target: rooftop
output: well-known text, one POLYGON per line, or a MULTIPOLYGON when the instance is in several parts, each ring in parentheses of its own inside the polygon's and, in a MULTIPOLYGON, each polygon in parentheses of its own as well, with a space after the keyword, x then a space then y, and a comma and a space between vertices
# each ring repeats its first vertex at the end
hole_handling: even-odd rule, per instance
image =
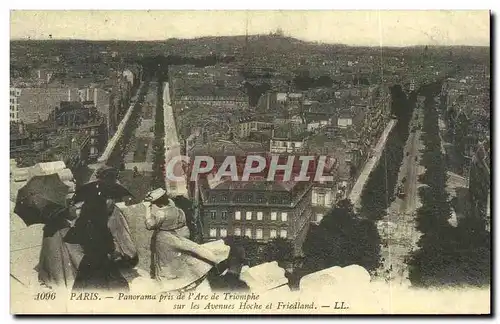
POLYGON ((224 141, 211 141, 205 144, 197 143, 192 149, 191 154, 198 155, 209 154, 207 155, 215 156, 222 155, 220 156, 235 155, 246 155, 250 153, 260 153, 267 152, 268 148, 266 144, 258 142, 234 141, 224 141))
POLYGON ((273 139, 282 139, 302 141, 307 137, 309 133, 307 131, 305 125, 299 125, 291 123, 286 124, 279 124, 275 125, 273 135, 273 139))
POLYGON ((256 177, 251 177, 249 181, 232 181, 230 177, 224 177, 221 181, 211 185, 209 180, 207 180, 208 187, 212 190, 224 190, 228 191, 235 190, 247 191, 251 191, 290 192, 296 187, 299 182, 293 181, 267 181, 267 179, 263 177, 256 177))

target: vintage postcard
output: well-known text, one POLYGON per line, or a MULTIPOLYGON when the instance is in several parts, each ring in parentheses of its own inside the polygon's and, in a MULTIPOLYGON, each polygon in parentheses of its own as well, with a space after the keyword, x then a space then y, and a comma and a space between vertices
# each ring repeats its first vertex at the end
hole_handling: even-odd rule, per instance
POLYGON ((491 165, 490 116, 490 11, 148 11, 10 11, 10 273, 11 313, 16 314, 372 314, 490 314, 491 253, 490 206, 491 165))

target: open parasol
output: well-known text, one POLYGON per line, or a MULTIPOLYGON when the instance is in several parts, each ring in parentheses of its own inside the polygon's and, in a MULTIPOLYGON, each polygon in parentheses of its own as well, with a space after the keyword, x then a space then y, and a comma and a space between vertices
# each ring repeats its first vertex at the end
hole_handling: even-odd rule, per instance
POLYGON ((66 197, 69 192, 69 188, 60 178, 57 174, 49 174, 51 175, 33 176, 18 192, 14 212, 24 221, 27 226, 34 224, 45 224, 49 222, 66 208, 66 197))

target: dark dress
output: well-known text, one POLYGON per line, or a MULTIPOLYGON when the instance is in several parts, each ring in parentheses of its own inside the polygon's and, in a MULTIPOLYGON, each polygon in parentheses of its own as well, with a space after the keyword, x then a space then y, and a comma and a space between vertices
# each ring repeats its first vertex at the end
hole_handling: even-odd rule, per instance
POLYGON ((118 264, 114 259, 116 255, 115 242, 112 234, 108 226, 109 215, 107 210, 106 203, 103 199, 98 198, 87 200, 83 205, 80 218, 76 221, 75 226, 68 237, 68 241, 75 241, 80 243, 83 249, 84 255, 80 263, 72 290, 98 291, 101 290, 112 290, 129 291, 129 286, 127 281, 120 272, 118 264))

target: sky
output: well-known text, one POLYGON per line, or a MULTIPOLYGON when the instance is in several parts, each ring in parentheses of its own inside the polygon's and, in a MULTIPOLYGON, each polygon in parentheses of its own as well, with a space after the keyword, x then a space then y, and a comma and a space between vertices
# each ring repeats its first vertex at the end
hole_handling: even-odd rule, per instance
POLYGON ((268 33, 280 28, 288 35, 304 40, 365 46, 457 45, 490 46, 490 19, 488 11, 381 11, 374 10, 356 11, 328 11, 324 10, 306 11, 171 11, 36 11, 26 11, 11 11, 10 20, 10 39, 77 39, 100 40, 164 40, 170 38, 191 38, 203 36, 219 36, 244 35, 248 23, 248 34, 268 33))

